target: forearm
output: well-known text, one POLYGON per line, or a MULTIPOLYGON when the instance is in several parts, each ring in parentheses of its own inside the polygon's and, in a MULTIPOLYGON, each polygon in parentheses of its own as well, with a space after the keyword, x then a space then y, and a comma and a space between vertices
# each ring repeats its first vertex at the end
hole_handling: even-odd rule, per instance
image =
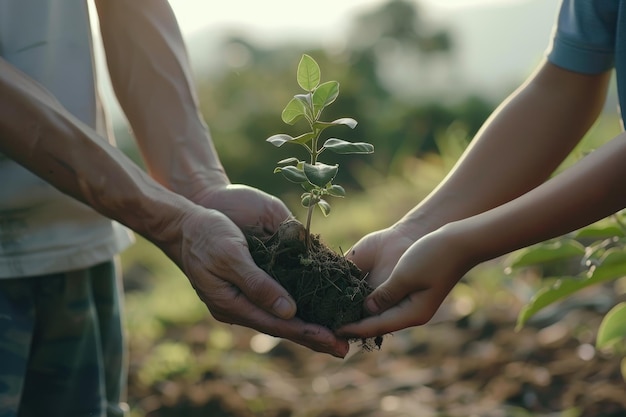
POLYGON ((418 236, 436 229, 447 223, 483 212, 518 197, 545 181, 571 151, 594 122, 602 107, 605 98, 608 75, 586 76, 564 71, 547 63, 523 86, 498 108, 485 124, 452 171, 436 190, 398 223, 403 227, 407 227, 418 236))
POLYGON ((208 129, 200 115, 187 53, 176 20, 166 0, 102 0, 96 2, 109 71, 116 95, 129 121, 150 173, 156 180, 168 188, 190 198, 212 186, 228 184, 228 180, 211 141, 208 129))
POLYGON ((181 209, 191 203, 168 191, 151 179, 119 151, 70 114, 44 89, 5 61, 0 59, 0 151, 24 166, 63 192, 85 203, 104 215, 119 221, 156 243, 170 239, 168 223, 175 223, 181 214, 181 209))
POLYGON ((622 134, 613 140, 584 158, 576 164, 528 193, 512 201, 484 213, 450 224, 446 232, 467 251, 468 256, 476 262, 487 260, 533 244, 571 232, 608 216, 626 207, 626 194, 624 190, 626 183, 626 134, 622 134))

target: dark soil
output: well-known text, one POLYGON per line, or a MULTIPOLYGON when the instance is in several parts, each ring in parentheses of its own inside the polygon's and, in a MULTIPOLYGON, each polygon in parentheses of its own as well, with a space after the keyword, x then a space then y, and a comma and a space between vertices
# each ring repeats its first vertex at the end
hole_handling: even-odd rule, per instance
MULTIPOLYGON (((334 331, 345 324, 364 318, 363 300, 373 290, 366 282, 364 274, 355 264, 331 249, 321 241, 319 235, 310 234, 308 244, 306 231, 302 223, 294 219, 282 223, 279 229, 273 236, 266 238, 252 232, 247 234, 250 251, 257 265, 275 279, 291 294, 297 305, 297 316, 307 322, 320 324, 334 331)), ((363 341, 364 347, 369 349, 375 345, 374 341, 363 341)))

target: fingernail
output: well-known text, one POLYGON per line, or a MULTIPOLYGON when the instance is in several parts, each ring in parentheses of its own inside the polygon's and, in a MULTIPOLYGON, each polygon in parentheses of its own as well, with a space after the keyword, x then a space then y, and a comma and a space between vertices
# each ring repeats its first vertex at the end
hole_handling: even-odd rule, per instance
POLYGON ((373 298, 370 298, 366 300, 365 305, 366 309, 372 314, 377 314, 380 310, 380 308, 376 302, 373 298))
POLYGON ((343 345, 334 350, 333 356, 343 359, 347 354, 349 350, 349 346, 343 345))
POLYGON ((272 307, 274 312, 280 317, 284 319, 288 319, 292 318, 295 312, 295 304, 286 298, 284 297, 279 297, 275 302, 272 307))

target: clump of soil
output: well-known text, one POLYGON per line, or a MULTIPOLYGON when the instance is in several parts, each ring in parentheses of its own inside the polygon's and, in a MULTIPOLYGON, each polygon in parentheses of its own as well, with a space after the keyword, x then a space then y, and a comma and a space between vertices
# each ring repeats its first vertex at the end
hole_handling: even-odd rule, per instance
MULTIPOLYGON (((308 251, 306 228, 297 220, 291 219, 282 223, 275 234, 267 238, 250 231, 246 234, 251 254, 256 264, 276 280, 291 294, 297 305, 297 317, 307 322, 319 324, 334 330, 348 323, 357 321, 365 317, 363 310, 363 300, 374 290, 366 282, 365 275, 354 263, 334 251, 321 241, 319 235, 308 234, 309 246, 308 251)), ((363 348, 368 350, 381 345, 380 337, 372 340, 361 340, 363 348)))

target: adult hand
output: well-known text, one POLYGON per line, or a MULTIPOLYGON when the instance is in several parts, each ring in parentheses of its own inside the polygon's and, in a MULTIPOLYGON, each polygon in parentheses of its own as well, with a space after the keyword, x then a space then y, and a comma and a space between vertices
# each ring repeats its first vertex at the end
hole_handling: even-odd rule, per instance
POLYGON ((201 194, 191 198, 195 202, 201 206, 214 209, 223 213, 234 223, 243 230, 247 228, 253 228, 270 236, 276 231, 281 222, 291 217, 291 213, 282 201, 274 196, 255 188, 244 185, 229 184, 205 191, 201 194))
POLYGON ((366 300, 366 306, 372 316, 358 322, 349 324, 337 330, 337 334, 343 337, 372 337, 382 335, 409 327, 425 324, 430 320, 450 291, 462 276, 473 266, 464 250, 455 249, 454 244, 446 235, 444 228, 423 237, 413 244, 399 259, 388 279, 375 289, 366 300))
POLYGON ((173 259, 189 279, 199 297, 207 306, 214 317, 219 321, 245 326, 267 334, 287 339, 317 351, 343 357, 348 351, 348 341, 339 339, 323 326, 303 322, 295 317, 296 305, 285 289, 263 271, 256 266, 250 255, 245 238, 239 228, 222 213, 196 206, 184 215, 177 227, 175 243, 162 246, 163 250, 173 259))

